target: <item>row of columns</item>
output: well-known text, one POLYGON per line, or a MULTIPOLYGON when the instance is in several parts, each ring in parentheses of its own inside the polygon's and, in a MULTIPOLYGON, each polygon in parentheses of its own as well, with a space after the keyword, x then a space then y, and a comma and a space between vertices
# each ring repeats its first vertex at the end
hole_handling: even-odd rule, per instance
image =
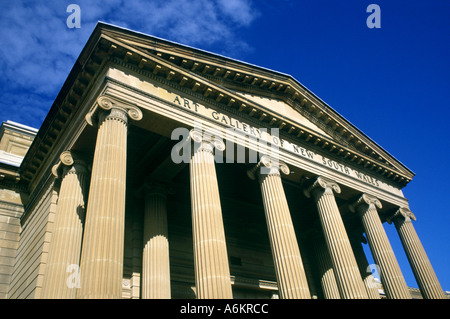
MULTIPOLYGON (((98 101, 98 108, 87 117, 88 123, 97 123, 98 131, 88 195, 86 194, 87 172, 85 164, 68 151, 62 154, 60 164, 54 171, 62 179, 52 241, 42 293, 44 298, 121 298, 124 234, 127 139, 128 119, 141 120, 142 114, 138 108, 102 96, 98 101), (80 265, 80 280, 76 290, 67 283, 67 265, 80 265), (86 215, 83 210, 87 202, 86 215)), ((214 136, 192 130, 190 136, 196 144, 190 163, 190 180, 195 279, 197 298, 232 298, 232 292, 224 228, 214 158, 214 149, 225 150, 225 144, 214 136)), ((322 273, 321 284, 326 298, 379 298, 361 268, 361 251, 355 254, 333 194, 341 191, 337 183, 324 177, 318 177, 305 182, 304 195, 313 199, 316 204, 322 230, 322 240, 316 243, 322 273)), ((259 181, 280 297, 307 299, 311 297, 299 247, 282 183, 281 174, 290 174, 287 164, 264 155, 258 164, 248 172, 249 177, 259 181)), ((160 184, 147 184, 145 202, 142 283, 142 298, 170 298, 170 277, 166 198, 168 190, 160 184)), ((351 205, 351 210, 360 216, 374 260, 379 267, 381 279, 388 298, 411 298, 377 211, 382 203, 366 193, 351 205)), ((444 294, 411 222, 411 213, 402 208, 391 218, 398 231, 424 298, 444 298, 444 294)))

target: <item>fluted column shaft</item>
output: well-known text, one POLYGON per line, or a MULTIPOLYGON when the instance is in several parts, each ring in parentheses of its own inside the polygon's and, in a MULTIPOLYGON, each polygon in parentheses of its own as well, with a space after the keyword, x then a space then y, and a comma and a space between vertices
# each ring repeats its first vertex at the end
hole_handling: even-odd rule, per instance
POLYGON ((361 299, 368 298, 347 234, 334 196, 333 191, 340 192, 339 186, 334 182, 323 177, 319 177, 307 186, 305 190, 305 195, 309 197, 312 195, 316 203, 326 243, 328 248, 340 294, 342 299, 361 299))
POLYGON ((86 214, 86 219, 80 266, 81 276, 81 286, 77 298, 97 298, 101 299, 122 297, 123 261, 125 209, 126 183, 127 135, 128 115, 133 119, 139 120, 143 115, 136 107, 131 110, 114 100, 107 98, 99 98, 99 108, 98 130, 92 170, 88 204, 86 214))
POLYGON ((366 257, 365 253, 361 244, 361 240, 357 240, 365 237, 360 236, 356 237, 354 236, 350 236, 350 240, 353 250, 364 284, 366 291, 368 295, 369 299, 381 299, 381 297, 377 287, 375 283, 375 279, 374 278, 366 257))
POLYGON ((323 293, 323 297, 326 299, 339 299, 341 298, 335 276, 332 264, 328 250, 325 242, 322 237, 317 236, 314 240, 314 248, 318 265, 320 277, 320 281, 323 293))
POLYGON ((42 297, 46 299, 75 299, 76 295, 78 283, 77 279, 80 257, 83 229, 85 202, 85 194, 88 175, 87 169, 84 162, 74 158, 70 152, 63 152, 60 157, 60 162, 54 168, 55 175, 61 175, 62 179, 59 194, 54 227, 43 286, 42 297))
POLYGON ((422 295, 424 299, 446 299, 446 297, 422 244, 413 226, 411 219, 415 220, 415 217, 409 209, 404 208, 400 208, 394 215, 389 222, 393 220, 410 264, 422 295))
POLYGON ((388 299, 410 299, 411 296, 400 268, 378 214, 376 207, 381 208, 381 203, 375 197, 364 194, 350 207, 354 211, 358 213, 361 219, 366 235, 375 263, 379 266, 380 278, 388 299))
POLYGON ((169 250, 167 215, 167 191, 164 185, 153 183, 146 185, 145 205, 144 230, 142 276, 142 299, 171 299, 170 273, 169 250))
POLYGON ((226 147, 222 142, 204 134, 191 130, 191 137, 195 143, 195 148, 190 163, 190 179, 193 241, 194 257, 195 279, 198 299, 227 299, 232 298, 232 294, 230 274, 221 206, 213 152, 214 147, 222 150, 226 147))
POLYGON ((289 169, 286 164, 279 161, 275 161, 269 157, 263 156, 260 163, 263 167, 257 167, 255 172, 259 178, 269 236, 276 274, 280 297, 284 299, 310 299, 311 297, 305 272, 291 216, 282 183, 280 172, 281 169, 284 174, 289 174, 289 169))

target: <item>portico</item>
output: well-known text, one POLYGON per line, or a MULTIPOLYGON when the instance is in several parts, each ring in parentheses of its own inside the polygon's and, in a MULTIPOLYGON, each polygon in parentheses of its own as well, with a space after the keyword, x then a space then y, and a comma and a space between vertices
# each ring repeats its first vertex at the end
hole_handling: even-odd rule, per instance
MULTIPOLYGON (((67 290, 65 263, 78 265, 80 273, 79 287, 69 291, 70 298, 303 298, 379 299, 373 290, 363 259, 360 238, 365 237, 379 269, 387 298, 412 298, 382 224, 392 221, 398 230, 423 296, 427 298, 445 298, 442 289, 411 222, 414 218, 401 189, 413 178, 413 173, 290 76, 100 23, 80 58, 80 70, 74 70, 58 105, 54 107, 23 165, 23 175, 34 192, 25 208, 23 223, 33 223, 33 216, 46 215, 38 207, 44 178, 57 193, 56 218, 48 245, 48 262, 42 261, 43 285, 34 287, 36 297, 55 296, 52 292, 67 290), (72 245, 70 258, 61 252, 61 245, 69 237, 72 245), (63 161, 59 154, 76 154, 76 161, 63 161), (49 272, 58 272, 59 280, 49 280, 49 272), (44 156, 37 156, 46 144, 48 149, 44 156), (77 237, 64 232, 75 228, 77 237)), ((22 286, 18 277, 13 279, 12 294, 19 295, 22 286)), ((17 261, 17 269, 25 266, 17 261)))

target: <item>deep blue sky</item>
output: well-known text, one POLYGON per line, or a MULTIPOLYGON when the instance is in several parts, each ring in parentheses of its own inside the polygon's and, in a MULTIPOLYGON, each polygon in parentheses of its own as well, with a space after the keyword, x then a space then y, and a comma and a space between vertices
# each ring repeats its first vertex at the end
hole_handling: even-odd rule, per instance
MULTIPOLYGON (((290 74, 414 172, 417 177, 403 190, 417 219, 414 224, 444 290, 450 290, 450 275, 448 269, 450 258, 448 233, 450 225, 448 182, 450 178, 449 137, 448 129, 450 100, 450 0, 392 1, 332 0, 298 1, 252 1, 248 0, 184 1, 173 0, 157 1, 81 1, 1 1, 0 24, 0 121, 11 120, 39 128, 52 103, 91 32, 99 20, 192 46, 278 71, 290 74), (81 29, 69 29, 66 24, 66 8, 71 2, 81 7, 81 29), (368 29, 366 7, 373 2, 381 7, 381 29, 368 29)), ((408 285, 417 286, 394 226, 385 224, 386 230, 408 285)))

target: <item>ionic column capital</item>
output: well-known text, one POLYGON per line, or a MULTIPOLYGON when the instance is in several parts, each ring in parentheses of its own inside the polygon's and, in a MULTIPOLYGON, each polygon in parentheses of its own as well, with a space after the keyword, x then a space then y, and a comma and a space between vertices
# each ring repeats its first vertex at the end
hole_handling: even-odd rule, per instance
POLYGON ((94 106, 91 111, 87 114, 85 118, 88 124, 92 126, 98 126, 103 120, 108 119, 113 119, 121 121, 126 125, 128 124, 128 118, 129 118, 135 121, 139 121, 143 118, 143 114, 141 110, 137 106, 122 100, 108 96, 104 95, 98 97, 94 106))
POLYGON ((195 129, 192 129, 189 134, 190 139, 200 146, 194 149, 198 152, 205 151, 212 154, 215 148, 220 151, 225 151, 225 145, 224 141, 213 134, 208 132, 195 129))
POLYGON ((58 161, 52 168, 52 172, 55 177, 59 178, 68 173, 85 173, 87 170, 87 166, 85 162, 81 159, 79 155, 75 154, 76 153, 72 151, 68 150, 61 153, 58 161))
POLYGON ((382 205, 379 199, 374 196, 364 193, 355 201, 349 205, 349 208, 351 212, 356 213, 357 211, 362 212, 366 211, 367 207, 371 206, 371 205, 375 207, 376 208, 381 209, 382 205))
POLYGON ((413 214, 409 208, 405 207, 401 207, 396 211, 393 214, 387 218, 387 221, 390 225, 396 218, 402 218, 406 220, 414 220, 415 222, 416 218, 414 214, 413 214))
POLYGON ((263 155, 257 165, 256 165, 251 169, 247 171, 247 174, 250 179, 255 180, 257 176, 279 175, 281 171, 284 175, 290 175, 290 170, 287 164, 277 158, 271 157, 267 155, 263 155))
POLYGON ((317 177, 317 178, 305 181, 304 193, 306 197, 310 198, 311 196, 312 191, 317 190, 327 191, 328 190, 332 192, 333 191, 339 194, 341 191, 340 186, 334 181, 328 178, 321 176, 317 177))

